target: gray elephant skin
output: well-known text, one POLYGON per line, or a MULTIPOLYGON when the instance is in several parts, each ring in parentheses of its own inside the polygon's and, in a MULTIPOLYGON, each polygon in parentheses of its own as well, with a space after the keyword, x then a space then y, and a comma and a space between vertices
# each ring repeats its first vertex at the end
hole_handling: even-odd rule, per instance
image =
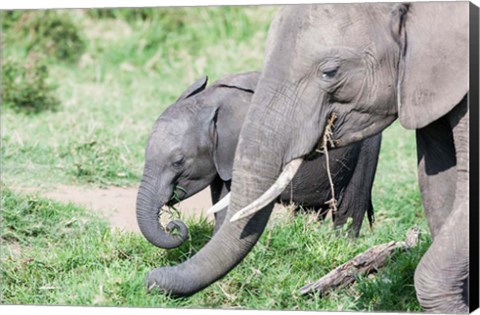
POLYGON ((398 118, 403 127, 416 130, 418 161, 418 177, 422 199, 433 241, 416 268, 414 282, 418 300, 426 311, 447 313, 468 312, 469 236, 469 10, 469 2, 391 3, 286 6, 279 11, 270 27, 263 69, 240 135, 234 162, 231 200, 225 222, 213 238, 193 257, 177 266, 154 269, 148 276, 148 284, 175 295, 190 295, 219 279, 240 262, 256 243, 270 217, 272 202, 253 215, 231 222, 231 218, 254 201, 272 186, 282 170, 292 161, 310 154, 321 138, 328 119, 334 112, 337 117, 333 129, 334 142, 340 147, 380 132, 398 118))
MULTIPOLYGON (((182 221, 176 220, 169 223, 164 230, 159 223, 160 209, 166 205, 171 205, 195 194, 210 185, 213 204, 230 192, 234 154, 241 128, 247 112, 256 85, 260 75, 259 71, 239 74, 228 75, 215 82, 206 89, 207 77, 200 79, 187 89, 174 104, 168 107, 160 116, 155 123, 146 148, 144 173, 137 197, 137 213, 138 223, 142 233, 152 244, 162 248, 173 248, 181 245, 188 236, 188 229, 182 221)), ((334 227, 341 227, 351 216, 352 220, 350 232, 357 237, 366 212, 370 223, 374 220, 371 193, 382 137, 378 135, 332 152, 330 162, 338 208, 334 216, 334 227)), ((314 154, 304 164, 290 184, 279 197, 279 201, 286 203, 293 203, 325 213, 328 209, 326 202, 332 197, 326 173, 326 162, 323 154, 314 154)), ((226 214, 226 209, 215 214, 216 223, 214 231, 218 230, 226 214)))

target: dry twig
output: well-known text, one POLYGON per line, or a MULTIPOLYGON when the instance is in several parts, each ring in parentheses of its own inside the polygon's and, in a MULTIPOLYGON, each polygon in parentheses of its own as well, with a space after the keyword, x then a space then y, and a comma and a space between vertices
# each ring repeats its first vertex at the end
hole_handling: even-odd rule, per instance
POLYGON ((337 210, 337 201, 335 197, 335 191, 332 177, 329 165, 329 161, 328 144, 333 148, 335 147, 333 140, 333 135, 332 128, 335 121, 337 117, 335 112, 333 112, 327 122, 322 140, 321 148, 317 151, 325 155, 327 175, 328 176, 332 198, 325 203, 329 205, 329 208, 334 214, 337 210))
POLYGON ((331 289, 343 287, 352 283, 355 281, 355 277, 360 274, 368 274, 376 271, 380 268, 383 267, 389 256, 398 248, 405 250, 416 246, 418 241, 419 230, 416 226, 409 229, 407 236, 405 241, 394 241, 374 246, 345 263, 336 268, 315 282, 307 285, 300 289, 300 294, 307 294, 315 291, 320 293, 324 293, 331 289))

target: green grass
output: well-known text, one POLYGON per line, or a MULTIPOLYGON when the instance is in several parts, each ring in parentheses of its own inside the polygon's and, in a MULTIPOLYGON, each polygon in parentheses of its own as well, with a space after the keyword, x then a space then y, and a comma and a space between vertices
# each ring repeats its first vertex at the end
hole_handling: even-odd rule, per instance
MULTIPOLYGON (((201 75, 209 75, 211 82, 225 74, 261 69, 267 26, 275 11, 274 7, 205 8, 167 9, 144 13, 83 11, 58 11, 78 25, 87 46, 77 62, 49 60, 49 75, 59 85, 55 93, 61 103, 56 111, 43 111, 31 116, 2 106, 1 158, 2 162, 1 304, 44 304, 272 309, 311 310, 420 311, 413 288, 413 270, 430 241, 417 187, 414 132, 404 131, 397 122, 385 131, 373 195, 376 219, 372 232, 365 221, 359 240, 353 241, 332 232, 331 223, 319 224, 305 214, 289 221, 272 221, 251 254, 226 277, 190 298, 175 300, 166 296, 147 293, 144 280, 147 272, 156 267, 175 264, 188 258, 202 247, 211 235, 212 225, 204 220, 187 222, 192 239, 178 249, 167 251, 154 248, 142 236, 110 230, 106 222, 82 208, 72 204, 64 204, 19 192, 24 187, 47 185, 133 186, 138 184, 142 170, 144 146, 154 119, 201 75), (422 232, 418 247, 408 252, 397 253, 389 264, 373 277, 359 277, 355 285, 334 291, 324 296, 302 296, 296 291, 306 283, 314 280, 373 245, 404 238, 406 230, 418 224, 422 232)), ((6 29, 3 54, 7 57, 27 58, 28 38, 12 40, 13 32, 6 29)), ((13 23, 20 17, 16 15, 6 22, 13 23)))
MULTIPOLYGON (((190 298, 177 300, 166 296, 147 293, 144 279, 149 270, 162 265, 174 265, 190 257, 207 242, 212 232, 212 225, 205 220, 187 221, 192 237, 178 249, 168 251, 155 248, 139 235, 111 231, 106 222, 83 209, 72 204, 63 204, 31 195, 18 195, 5 188, 2 195, 3 222, 1 259, 2 273, 2 287, 1 304, 46 304, 124 306, 193 307, 262 309, 320 310, 399 310, 420 311, 419 307, 415 300, 412 279, 414 267, 429 243, 428 237, 423 234, 418 247, 407 253, 397 254, 387 266, 372 278, 359 277, 358 284, 348 288, 337 290, 325 296, 301 296, 297 290, 303 285, 314 280, 372 245, 385 241, 381 233, 364 232, 359 240, 353 241, 332 232, 330 224, 321 225, 312 221, 308 215, 301 215, 289 222, 281 220, 271 222, 255 248, 242 263, 223 279, 190 298)), ((386 232, 392 239, 403 239, 406 229, 402 228, 386 232)), ((377 223, 379 231, 385 229, 377 223)))
MULTIPOLYGON (((209 7, 211 8, 161 9, 154 20, 142 20, 132 23, 116 19, 93 20, 85 10, 58 11, 80 25, 81 36, 87 39, 85 51, 76 64, 52 60, 49 65, 50 76, 58 82, 57 96, 61 101, 60 109, 55 112, 43 112, 33 117, 19 114, 9 108, 2 108, 2 137, 3 181, 9 185, 36 185, 40 183, 85 183, 123 186, 137 184, 142 170, 144 146, 151 128, 156 118, 168 106, 192 83, 201 76, 208 75, 211 82, 228 73, 245 72, 260 69, 262 60, 266 30, 276 7, 209 7)), ((28 38, 20 42, 13 26, 5 32, 3 56, 14 58, 27 58, 28 38)))

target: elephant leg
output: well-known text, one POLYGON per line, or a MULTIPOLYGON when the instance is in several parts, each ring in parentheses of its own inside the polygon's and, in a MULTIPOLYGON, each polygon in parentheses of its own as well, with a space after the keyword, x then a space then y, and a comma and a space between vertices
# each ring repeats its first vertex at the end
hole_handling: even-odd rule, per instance
POLYGON ((455 199, 456 181, 456 165, 455 146, 450 124, 447 117, 444 117, 423 128, 416 131, 418 171, 418 178, 422 200, 432 238, 434 239, 453 208, 453 204, 455 199))
POLYGON ((379 154, 381 143, 381 135, 368 138, 363 141, 357 162, 351 178, 346 188, 339 198, 338 203, 338 210, 334 217, 334 226, 338 228, 345 224, 348 218, 352 217, 352 223, 349 227, 349 234, 353 237, 358 237, 364 218, 366 212, 370 225, 374 222, 374 214, 372 200, 372 188, 377 167, 379 154))
MULTIPOLYGON (((465 98, 461 104, 452 110, 446 117, 451 127, 455 149, 456 167, 455 176, 449 179, 457 183, 454 187, 455 195, 451 211, 440 227, 434 238, 433 243, 422 258, 416 270, 414 280, 418 299, 423 308, 427 311, 447 313, 458 312, 468 312, 469 241, 469 142, 468 138, 469 124, 468 106, 465 98)), ((436 198, 444 198, 441 192, 436 192, 431 189, 423 189, 422 195, 427 192, 436 196, 425 196, 424 200, 432 200, 436 198)), ((432 155, 430 160, 426 158, 424 168, 428 176, 429 165, 432 155)), ((427 215, 437 216, 433 208, 427 215)), ((441 207, 439 211, 450 212, 441 207)), ((439 224, 430 218, 429 222, 439 224)), ((437 155, 437 160, 441 156, 437 155)), ((447 198, 446 202, 451 202, 447 198)))
MULTIPOLYGON (((212 204, 216 203, 224 197, 230 192, 231 181, 224 182, 218 175, 211 184, 210 183, 212 204)), ((223 223, 226 215, 226 208, 216 213, 215 214, 215 224, 213 234, 215 234, 223 223)))

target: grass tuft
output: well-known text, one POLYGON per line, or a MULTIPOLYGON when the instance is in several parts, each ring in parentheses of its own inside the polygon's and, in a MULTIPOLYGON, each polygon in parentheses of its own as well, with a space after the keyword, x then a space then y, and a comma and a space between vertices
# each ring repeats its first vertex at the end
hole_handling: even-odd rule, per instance
POLYGON ((4 106, 25 114, 36 114, 48 110, 56 111, 61 103, 56 94, 57 86, 51 82, 47 61, 38 55, 30 54, 26 61, 21 62, 12 58, 5 58, 2 63, 1 92, 2 102, 4 106))
POLYGON ((42 54, 49 57, 53 57, 57 60, 72 62, 77 61, 85 49, 86 45, 85 41, 78 25, 73 22, 67 11, 57 10, 31 10, 29 11, 6 11, 1 16, 6 20, 2 23, 6 33, 6 43, 22 47, 27 54, 32 53, 42 54), (15 40, 15 44, 11 43, 15 40))

